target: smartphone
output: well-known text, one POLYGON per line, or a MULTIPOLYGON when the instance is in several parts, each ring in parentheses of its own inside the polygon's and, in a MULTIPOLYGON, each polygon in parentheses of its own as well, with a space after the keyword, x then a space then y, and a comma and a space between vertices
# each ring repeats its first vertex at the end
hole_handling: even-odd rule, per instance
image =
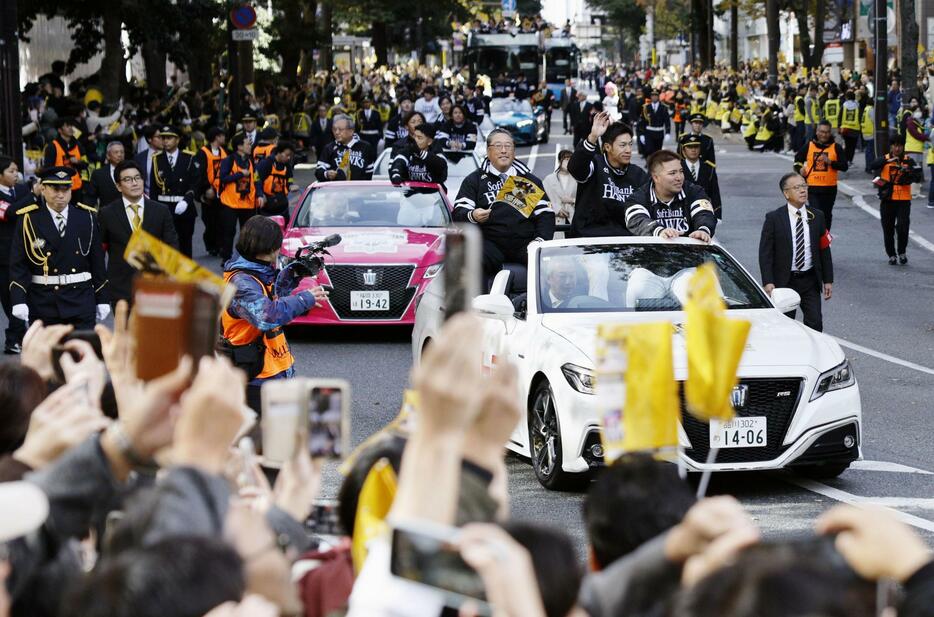
POLYGON ((328 499, 320 499, 314 501, 311 512, 305 522, 305 528, 316 535, 323 536, 341 536, 345 533, 340 522, 338 514, 339 501, 328 499))
POLYGON ((445 320, 462 311, 469 310, 473 299, 482 293, 482 243, 480 231, 472 224, 457 224, 456 229, 445 233, 444 280, 444 302, 445 320))
POLYGON ((311 379, 307 380, 307 427, 305 432, 307 447, 312 458, 342 459, 349 451, 350 428, 349 424, 351 387, 347 381, 332 379, 325 380, 311 379))
POLYGON ((479 606, 480 614, 491 615, 490 607, 486 600, 485 587, 479 574, 464 561, 456 545, 459 529, 420 521, 416 524, 397 524, 392 531, 390 570, 394 576, 438 590, 444 595, 447 605, 455 609, 469 599, 479 606))
POLYGON ((81 340, 90 344, 99 360, 103 360, 103 356, 101 342, 97 333, 92 330, 79 330, 73 331, 63 337, 58 345, 53 346, 51 352, 53 369, 56 381, 59 383, 65 383, 65 377, 61 365, 61 358, 65 353, 69 353, 73 360, 77 362, 80 358, 75 351, 66 350, 65 343, 74 340, 81 340))
POLYGON ((279 468, 286 462, 292 459, 306 429, 305 419, 308 407, 308 389, 306 380, 298 378, 266 381, 261 388, 262 421, 261 419, 263 465, 270 467, 279 468))

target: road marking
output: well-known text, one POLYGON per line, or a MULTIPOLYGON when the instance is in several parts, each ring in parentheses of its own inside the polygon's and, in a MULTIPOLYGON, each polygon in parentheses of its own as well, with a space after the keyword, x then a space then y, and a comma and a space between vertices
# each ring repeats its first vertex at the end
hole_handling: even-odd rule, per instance
POLYGON ((526 156, 525 154, 516 156, 517 159, 522 159, 526 158, 528 159, 526 163, 530 169, 534 170, 535 161, 538 156, 539 144, 535 143, 531 148, 530 152, 526 156))
POLYGON ((934 376, 934 369, 889 355, 848 341, 835 336, 832 336, 840 345, 894 364, 908 368, 934 376))
MULTIPOLYGON (((934 532, 934 522, 887 506, 879 502, 884 502, 886 498, 868 498, 855 495, 847 492, 812 480, 788 477, 783 479, 804 489, 847 504, 858 506, 873 504, 878 505, 889 511, 901 521, 912 526, 929 531, 934 532)), ((934 500, 913 500, 917 501, 934 501, 934 500)))
POLYGON ((896 463, 884 461, 878 461, 865 460, 861 461, 854 461, 850 466, 851 470, 882 472, 902 473, 926 475, 934 475, 934 472, 896 463))
MULTIPOLYGON (((879 211, 868 204, 862 195, 854 193, 851 197, 854 204, 861 209, 877 219, 881 218, 879 211)), ((909 239, 913 241, 923 248, 934 253, 934 244, 913 230, 909 230, 909 239)))
POLYGON ((315 168, 315 164, 309 163, 301 163, 294 165, 294 169, 299 170, 311 170, 315 168))

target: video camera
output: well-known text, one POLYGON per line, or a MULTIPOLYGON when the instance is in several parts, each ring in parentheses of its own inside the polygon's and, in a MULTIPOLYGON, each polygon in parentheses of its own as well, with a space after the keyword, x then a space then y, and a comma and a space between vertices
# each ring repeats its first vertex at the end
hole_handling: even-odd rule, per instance
POLYGON ((297 268, 303 276, 310 277, 317 275, 323 269, 324 263, 323 256, 331 254, 325 249, 335 246, 340 243, 342 239, 339 234, 332 234, 319 241, 299 248, 292 259, 286 264, 286 268, 296 263, 297 268))

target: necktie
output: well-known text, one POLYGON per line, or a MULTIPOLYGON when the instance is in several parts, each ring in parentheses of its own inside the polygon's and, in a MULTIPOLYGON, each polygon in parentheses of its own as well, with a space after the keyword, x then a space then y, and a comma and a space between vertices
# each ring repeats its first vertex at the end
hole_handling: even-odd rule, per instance
POLYGON ((135 231, 140 228, 142 220, 139 214, 140 205, 135 203, 128 206, 133 212, 132 221, 131 225, 134 232, 135 231))
POLYGON ((795 269, 798 271, 803 271, 805 264, 804 230, 804 226, 800 211, 799 209, 796 213, 797 218, 796 222, 795 239, 795 269))
POLYGON ((696 182, 698 178, 698 167, 696 163, 695 163, 691 165, 691 171, 693 179, 696 182))
POLYGON ((57 226, 60 236, 64 237, 65 233, 66 223, 65 217, 59 214, 57 217, 57 226))
POLYGON ((175 161, 175 157, 174 155, 169 155, 168 157, 169 159, 169 163, 171 168, 174 169, 175 161))

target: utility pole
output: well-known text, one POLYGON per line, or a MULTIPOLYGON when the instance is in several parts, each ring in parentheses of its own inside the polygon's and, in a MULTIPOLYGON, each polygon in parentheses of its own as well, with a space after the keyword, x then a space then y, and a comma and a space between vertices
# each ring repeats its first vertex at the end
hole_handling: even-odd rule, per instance
POLYGON ((20 169, 23 169, 22 124, 21 95, 19 89, 19 56, 17 30, 17 0, 0 0, 0 152, 10 156, 15 160, 20 169))
MULTIPOLYGON (((229 121, 230 123, 229 130, 232 134, 241 116, 241 111, 240 106, 241 98, 242 80, 240 75, 239 48, 238 42, 233 40, 233 32, 235 29, 231 18, 227 15, 228 43, 228 73, 230 77, 229 88, 227 95, 230 113, 229 121)), ((230 7, 234 6, 236 2, 231 2, 230 7)))
POLYGON ((918 96, 917 80, 918 76, 918 50, 919 26, 916 20, 916 9, 915 0, 901 0, 898 4, 900 28, 899 40, 901 49, 901 71, 903 94, 903 100, 909 101, 913 97, 918 96))
POLYGON ((887 66, 888 50, 887 35, 887 7, 886 0, 875 0, 872 17, 874 28, 873 34, 875 57, 874 91, 875 101, 874 105, 875 123, 875 153, 877 158, 885 155, 889 148, 888 110, 887 99, 887 66))
POLYGON ((780 28, 778 4, 777 0, 767 0, 766 7, 767 32, 769 57, 768 62, 768 76, 770 86, 776 86, 778 79, 778 60, 780 40, 780 28))

